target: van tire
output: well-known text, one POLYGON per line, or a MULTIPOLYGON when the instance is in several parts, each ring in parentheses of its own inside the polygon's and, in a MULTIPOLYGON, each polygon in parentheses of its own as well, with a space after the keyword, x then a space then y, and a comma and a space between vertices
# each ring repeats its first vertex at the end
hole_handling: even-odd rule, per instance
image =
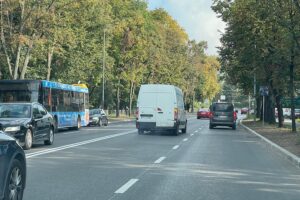
POLYGON ((172 131, 175 136, 178 136, 179 134, 179 125, 176 125, 176 128, 172 131))
POLYGON ((187 122, 185 123, 185 127, 186 128, 182 129, 182 133, 185 134, 186 134, 187 128, 187 122))

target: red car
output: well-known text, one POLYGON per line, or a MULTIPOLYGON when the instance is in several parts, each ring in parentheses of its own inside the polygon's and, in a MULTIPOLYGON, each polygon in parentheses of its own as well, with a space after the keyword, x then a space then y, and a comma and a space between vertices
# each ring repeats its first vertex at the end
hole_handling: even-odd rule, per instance
POLYGON ((204 118, 210 118, 210 111, 207 109, 200 109, 197 113, 197 119, 204 118))

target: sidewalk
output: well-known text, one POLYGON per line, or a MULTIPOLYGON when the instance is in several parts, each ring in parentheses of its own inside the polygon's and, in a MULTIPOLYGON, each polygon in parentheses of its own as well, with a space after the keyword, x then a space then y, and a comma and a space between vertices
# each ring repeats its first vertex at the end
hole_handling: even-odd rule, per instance
POLYGON ((262 122, 258 122, 250 121, 245 120, 244 122, 243 120, 243 124, 256 132, 262 136, 266 138, 295 155, 299 157, 300 155, 300 130, 298 126, 298 133, 292 133, 289 127, 291 126, 286 124, 284 128, 277 128, 277 124, 271 125, 266 123, 263 127, 262 122))

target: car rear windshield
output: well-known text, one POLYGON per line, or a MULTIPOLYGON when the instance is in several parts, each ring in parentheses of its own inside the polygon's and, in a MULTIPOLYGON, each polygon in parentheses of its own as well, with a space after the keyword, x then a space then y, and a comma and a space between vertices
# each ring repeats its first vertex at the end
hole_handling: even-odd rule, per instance
POLYGON ((233 105, 231 104, 227 104, 221 103, 223 104, 214 104, 213 109, 213 111, 230 112, 233 111, 233 105))

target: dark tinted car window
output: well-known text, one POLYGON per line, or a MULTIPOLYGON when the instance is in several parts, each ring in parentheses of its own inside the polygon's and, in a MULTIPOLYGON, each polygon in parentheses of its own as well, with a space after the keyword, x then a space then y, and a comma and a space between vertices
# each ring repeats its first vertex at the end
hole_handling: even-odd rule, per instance
POLYGON ((39 111, 42 115, 46 115, 47 113, 47 112, 43 107, 39 105, 38 107, 39 111))
POLYGON ((233 105, 231 104, 227 104, 221 103, 223 104, 214 104, 213 107, 213 111, 215 111, 228 112, 233 111, 233 105))

